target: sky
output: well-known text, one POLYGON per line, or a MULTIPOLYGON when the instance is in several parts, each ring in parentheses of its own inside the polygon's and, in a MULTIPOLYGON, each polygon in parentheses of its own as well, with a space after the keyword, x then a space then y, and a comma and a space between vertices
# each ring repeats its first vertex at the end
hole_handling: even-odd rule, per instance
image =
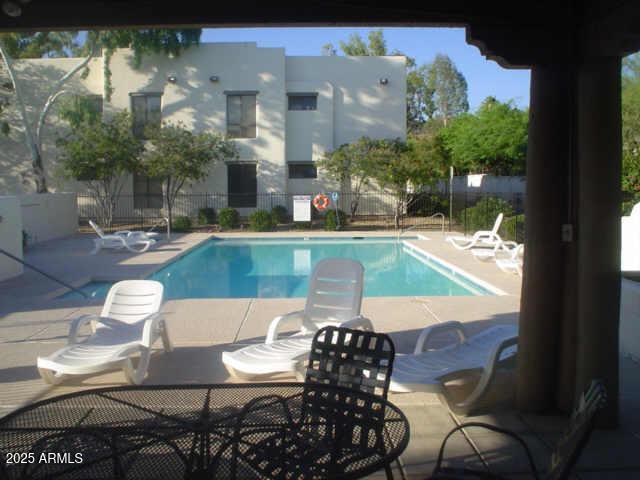
MULTIPOLYGON (((471 111, 475 110, 487 96, 493 96, 502 101, 512 100, 520 108, 528 107, 529 100, 529 91, 530 71, 523 69, 508 70, 501 67, 495 62, 486 60, 477 48, 466 43, 464 28, 419 28, 383 28, 388 51, 398 50, 416 59, 418 65, 431 62, 438 52, 448 55, 465 77, 468 85, 468 98, 471 111)), ((230 28, 204 29, 200 42, 256 42, 259 47, 284 47, 286 55, 295 56, 321 55, 322 46, 331 42, 341 55, 338 44, 341 40, 347 42, 351 33, 358 33, 366 40, 370 28, 333 27, 311 28, 230 28)))

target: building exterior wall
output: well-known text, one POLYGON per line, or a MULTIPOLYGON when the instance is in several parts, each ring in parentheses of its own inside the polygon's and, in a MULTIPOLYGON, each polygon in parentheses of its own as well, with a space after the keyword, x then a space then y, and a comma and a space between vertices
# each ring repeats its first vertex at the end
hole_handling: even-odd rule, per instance
MULTIPOLYGON (((196 131, 209 130, 226 133, 227 92, 256 92, 256 138, 234 139, 240 151, 237 161, 257 163, 257 193, 309 193, 338 187, 319 174, 317 179, 288 179, 288 163, 316 161, 328 151, 365 135, 374 138, 406 138, 406 104, 405 57, 287 57, 283 48, 260 48, 254 43, 213 43, 191 48, 174 58, 158 55, 144 57, 142 65, 135 70, 132 65, 132 52, 128 49, 117 50, 111 60, 113 95, 103 106, 105 117, 122 109, 131 109, 131 93, 161 93, 162 121, 180 122, 196 131), (312 92, 318 94, 317 111, 288 111, 287 93, 312 92), (167 80, 168 76, 176 76, 175 84, 167 80), (218 76, 218 81, 211 82, 210 76, 218 76), (380 83, 381 78, 389 79, 386 85, 380 83)), ((35 107, 43 105, 51 83, 71 69, 81 59, 38 59, 15 62, 20 78, 26 81, 25 96, 32 115, 37 115, 35 107)), ((0 193, 18 193, 34 191, 29 179, 30 158, 17 126, 7 138, 0 139, 0 193)), ((55 136, 65 134, 65 127, 53 108, 48 121, 44 139, 43 158, 52 191, 85 191, 82 184, 60 178, 57 174, 55 136)), ((102 58, 92 59, 89 77, 83 79, 77 74, 69 84, 69 92, 84 94, 102 94, 104 89, 102 58)), ((207 180, 184 188, 185 193, 227 193, 227 172, 224 163, 213 166, 207 180)), ((133 182, 129 179, 121 194, 133 194, 133 182)), ((10 108, 13 118, 12 125, 18 125, 17 110, 10 108)))

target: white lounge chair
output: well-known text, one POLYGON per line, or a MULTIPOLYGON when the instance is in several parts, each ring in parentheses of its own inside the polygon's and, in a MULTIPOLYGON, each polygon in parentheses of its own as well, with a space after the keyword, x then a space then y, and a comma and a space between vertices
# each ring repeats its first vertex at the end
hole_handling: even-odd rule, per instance
POLYGON ((222 361, 231 375, 244 378, 286 372, 295 372, 296 364, 308 355, 315 332, 321 328, 330 325, 373 330, 370 320, 360 315, 363 287, 364 268, 360 262, 344 258, 330 258, 319 261, 311 274, 305 309, 277 317, 270 323, 264 343, 250 345, 235 351, 223 352, 222 361), (284 338, 279 338, 279 332, 283 330, 287 324, 293 324, 299 329, 297 333, 284 338))
POLYGON ((90 315, 83 315, 73 320, 70 329, 68 340, 69 345, 46 357, 37 357, 37 367, 41 376, 47 383, 56 384, 60 382, 68 375, 88 374, 116 368, 122 368, 128 381, 135 384, 141 383, 145 376, 148 366, 152 347, 160 336, 165 351, 171 351, 171 345, 163 318, 160 312, 163 298, 163 285, 157 281, 145 280, 128 280, 115 283, 109 291, 100 316, 90 315), (77 338, 79 329, 86 324, 91 324, 93 333, 81 342, 77 338), (140 353, 140 358, 136 368, 132 365, 131 357, 140 353))
POLYGON ((496 258, 496 264, 502 271, 510 273, 516 273, 520 276, 522 276, 524 248, 524 244, 520 244, 514 249, 510 253, 508 257, 504 258, 496 258))
POLYGON ((93 221, 89 219, 89 223, 97 234, 99 238, 94 239, 94 248, 90 254, 97 254, 102 248, 106 248, 119 250, 124 248, 135 253, 141 253, 146 251, 157 242, 153 237, 158 235, 156 232, 148 233, 140 231, 127 231, 129 230, 118 231, 113 234, 105 234, 103 230, 93 221))
POLYGON ((443 393, 443 386, 446 382, 473 371, 482 372, 480 379, 474 390, 459 408, 460 412, 477 403, 486 392, 493 380, 499 364, 514 356, 517 342, 518 329, 513 325, 501 325, 492 327, 472 336, 467 336, 461 322, 451 321, 425 328, 419 336, 413 354, 396 354, 390 385, 390 392, 420 392, 443 393), (458 338, 458 343, 448 345, 442 348, 426 350, 434 335, 454 331, 458 338))
POLYGON ((510 256, 514 249, 518 247, 518 243, 511 241, 501 241, 496 243, 493 248, 472 248, 471 251, 472 255, 477 259, 482 261, 495 260, 499 258, 507 258, 504 256, 510 256))
POLYGON ((504 216, 503 213, 499 213, 494 223, 492 230, 488 231, 477 231, 472 237, 458 236, 448 236, 445 240, 452 244, 456 248, 460 250, 466 250, 478 246, 495 247, 497 243, 503 242, 497 232, 499 229, 504 216))

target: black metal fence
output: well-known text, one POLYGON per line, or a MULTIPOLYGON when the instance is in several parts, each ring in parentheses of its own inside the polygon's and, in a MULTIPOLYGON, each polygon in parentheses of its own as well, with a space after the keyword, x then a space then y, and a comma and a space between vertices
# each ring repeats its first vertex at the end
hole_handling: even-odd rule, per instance
MULTIPOLYGON (((524 194, 510 192, 490 193, 457 192, 451 197, 446 193, 406 192, 400 195, 386 192, 368 192, 362 193, 344 192, 339 195, 338 208, 345 212, 349 229, 360 230, 393 229, 415 229, 452 230, 468 233, 491 228, 498 213, 503 212, 505 217, 500 233, 504 237, 521 243, 524 238, 524 194)), ((77 194, 80 228, 86 227, 89 219, 97 220, 107 231, 129 228, 148 229, 161 223, 167 215, 166 202, 161 195, 120 195, 111 207, 111 215, 105 211, 104 202, 86 194, 77 194)), ((285 207, 288 217, 286 223, 278 224, 278 229, 301 228, 292 222, 294 194, 284 193, 264 193, 248 195, 231 195, 216 193, 178 194, 175 200, 172 211, 173 218, 185 216, 190 218, 194 226, 212 227, 199 219, 202 209, 213 209, 217 213, 224 208, 236 208, 242 220, 241 228, 246 228, 248 215, 257 209, 270 211, 277 206, 285 207)), ((323 228, 325 214, 314 211, 312 222, 305 228, 323 228)))

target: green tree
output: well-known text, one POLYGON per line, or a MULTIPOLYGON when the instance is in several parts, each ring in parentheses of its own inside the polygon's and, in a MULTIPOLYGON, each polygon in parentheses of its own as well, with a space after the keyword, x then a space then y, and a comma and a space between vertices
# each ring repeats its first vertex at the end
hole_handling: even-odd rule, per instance
POLYGON ((194 133, 189 130, 181 123, 165 123, 159 128, 150 128, 147 132, 147 137, 149 141, 140 166, 140 170, 149 177, 163 178, 163 193, 168 213, 169 225, 172 221, 172 213, 175 200, 178 194, 185 184, 200 181, 207 177, 212 164, 237 157, 237 150, 234 142, 226 139, 221 134, 206 132, 194 133))
POLYGON ((128 173, 133 171, 143 150, 143 143, 133 136, 131 126, 131 115, 124 111, 115 115, 108 121, 101 121, 90 123, 79 123, 68 137, 58 139, 59 154, 61 174, 66 178, 83 182, 101 211, 99 221, 103 224, 111 226, 116 203, 128 173))
POLYGON ((519 109, 511 102, 501 103, 491 96, 483 101, 476 114, 463 114, 456 118, 440 132, 443 144, 451 158, 451 162, 458 172, 491 173, 497 175, 515 175, 524 174, 525 168, 528 127, 528 112, 519 109))
POLYGON ((622 169, 623 213, 628 214, 634 204, 640 202, 640 54, 634 54, 623 59, 622 78, 622 169))
POLYGON ((86 75, 90 60, 101 51, 104 57, 105 97, 108 101, 113 91, 111 84, 110 60, 116 48, 132 47, 134 58, 134 67, 138 67, 144 55, 163 52, 177 55, 184 49, 199 42, 201 29, 148 29, 142 30, 125 29, 110 31, 88 31, 83 45, 76 44, 77 32, 43 32, 3 34, 0 38, 0 55, 6 67, 24 131, 25 143, 30 153, 33 173, 37 193, 48 192, 42 156, 42 132, 48 113, 58 98, 68 92, 62 88, 72 76, 81 71, 86 75), (66 56, 71 53, 84 56, 73 68, 52 83, 48 96, 43 105, 37 107, 37 119, 34 125, 28 118, 22 92, 27 86, 18 81, 13 64, 15 58, 39 58, 49 56, 66 56))
POLYGON ((403 215, 407 189, 410 185, 417 186, 429 181, 427 162, 423 157, 414 153, 409 145, 399 139, 385 139, 376 141, 375 145, 370 154, 371 161, 373 166, 372 174, 376 182, 381 188, 389 190, 393 193, 395 198, 394 217, 395 228, 399 228, 401 215, 403 215))
POLYGON ((350 144, 344 144, 332 151, 326 152, 322 159, 318 160, 318 165, 325 173, 327 177, 339 183, 342 189, 348 190, 351 196, 350 200, 349 211, 352 221, 356 214, 360 201, 363 188, 368 187, 371 183, 373 168, 370 154, 372 150, 376 145, 375 141, 367 137, 363 137, 350 144))
POLYGON ((441 54, 437 54, 433 62, 426 66, 424 74, 425 78, 426 89, 433 94, 433 102, 429 105, 425 113, 428 118, 432 118, 437 117, 441 118, 446 126, 451 118, 468 111, 467 84, 466 80, 462 73, 457 69, 454 63, 447 55, 441 54))

